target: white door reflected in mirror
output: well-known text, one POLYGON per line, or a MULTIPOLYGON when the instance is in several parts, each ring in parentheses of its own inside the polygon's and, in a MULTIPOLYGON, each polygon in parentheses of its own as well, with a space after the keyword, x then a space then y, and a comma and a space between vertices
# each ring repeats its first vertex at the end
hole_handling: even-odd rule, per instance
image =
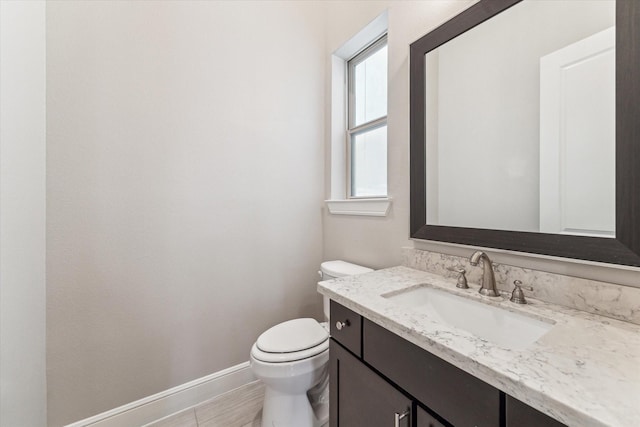
POLYGON ((540 231, 545 233, 568 234, 603 237, 615 237, 615 28, 612 27, 544 56, 540 62, 540 85, 541 89, 540 110, 540 231))

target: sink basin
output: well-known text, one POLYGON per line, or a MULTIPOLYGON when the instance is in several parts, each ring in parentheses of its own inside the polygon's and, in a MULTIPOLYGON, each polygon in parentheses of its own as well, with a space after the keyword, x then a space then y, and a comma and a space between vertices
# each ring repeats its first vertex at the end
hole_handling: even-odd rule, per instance
POLYGON ((405 308, 428 314, 431 318, 468 332, 482 339, 510 349, 524 349, 536 341, 553 327, 553 323, 543 321, 478 301, 448 293, 425 285, 408 289, 402 292, 382 296, 405 308))

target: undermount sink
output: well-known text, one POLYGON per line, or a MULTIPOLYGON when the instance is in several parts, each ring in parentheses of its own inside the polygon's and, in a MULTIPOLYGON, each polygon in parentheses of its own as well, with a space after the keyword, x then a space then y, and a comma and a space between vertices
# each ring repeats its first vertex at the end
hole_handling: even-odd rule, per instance
POLYGON ((518 350, 525 348, 536 341, 553 327, 553 322, 547 322, 467 298, 459 296, 424 285, 418 287, 410 288, 399 293, 388 294, 382 296, 405 308, 428 314, 431 318, 468 332, 480 338, 506 348, 518 350))

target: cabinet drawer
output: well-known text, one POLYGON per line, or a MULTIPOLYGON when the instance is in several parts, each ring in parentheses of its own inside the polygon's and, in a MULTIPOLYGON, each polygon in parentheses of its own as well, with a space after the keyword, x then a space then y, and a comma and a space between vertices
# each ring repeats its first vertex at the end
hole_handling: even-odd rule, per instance
POLYGON ((518 400, 508 395, 506 397, 506 427, 566 427, 565 425, 518 400))
POLYGON ((384 375, 397 384, 423 404, 449 422, 457 427, 500 427, 500 391, 491 386, 368 320, 363 320, 363 359, 384 375))
POLYGON ((330 303, 330 334, 334 339, 357 356, 361 358, 361 344, 362 322, 362 317, 345 307, 332 300, 330 303), (338 322, 344 325, 339 330, 337 326, 338 322))

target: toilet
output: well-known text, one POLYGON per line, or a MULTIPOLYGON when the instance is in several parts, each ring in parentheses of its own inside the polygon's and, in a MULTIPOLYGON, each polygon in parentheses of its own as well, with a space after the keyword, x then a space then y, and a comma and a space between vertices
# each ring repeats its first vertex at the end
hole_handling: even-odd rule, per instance
MULTIPOLYGON (((327 425, 329 413, 328 386, 329 338, 328 323, 322 324, 312 318, 300 318, 283 322, 272 327, 260 335, 252 347, 250 355, 251 368, 255 376, 263 381, 265 388, 265 394, 262 415, 262 427, 321 427, 327 425)), ((369 272, 374 270, 368 268, 342 261, 329 261, 321 264, 320 276, 322 280, 329 280, 333 278, 369 272)), ((325 297, 323 301, 325 317, 329 319, 329 300, 325 297)))

